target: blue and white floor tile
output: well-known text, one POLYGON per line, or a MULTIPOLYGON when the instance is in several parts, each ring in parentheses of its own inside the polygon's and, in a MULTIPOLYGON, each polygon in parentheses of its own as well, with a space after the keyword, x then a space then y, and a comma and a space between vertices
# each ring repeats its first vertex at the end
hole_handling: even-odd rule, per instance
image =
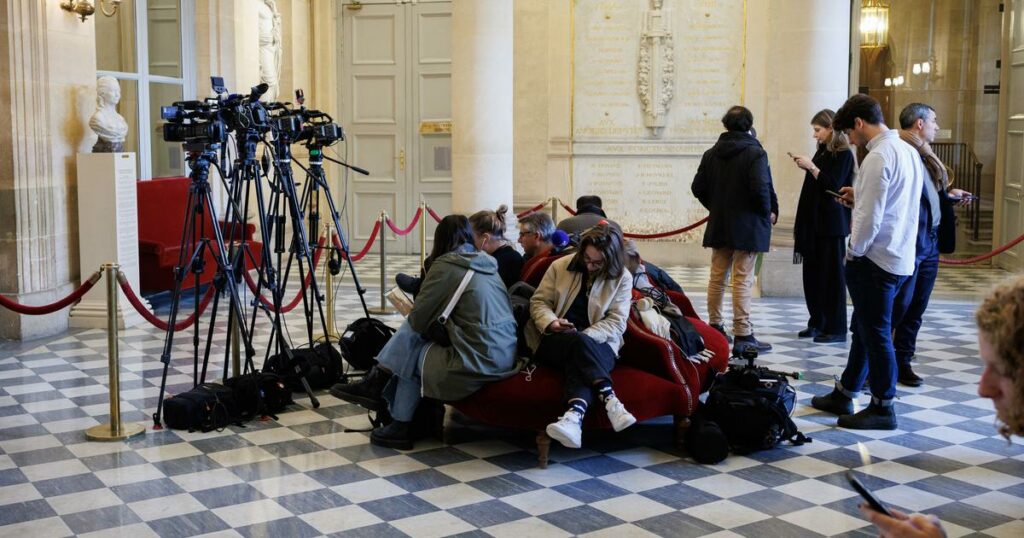
MULTIPOLYGON (((975 394, 980 372, 972 313, 988 284, 976 286, 972 299, 934 301, 926 317, 916 369, 927 378, 923 388, 899 388, 900 429, 889 432, 855 432, 834 428, 835 418, 809 408, 809 397, 828 391, 844 363, 848 346, 819 344, 794 338, 806 321, 802 300, 757 299, 754 316, 759 336, 776 346, 761 362, 783 369, 803 371, 795 420, 813 443, 730 458, 717 466, 698 465, 672 447, 670 423, 656 420, 620 433, 587 434, 584 450, 552 449, 550 468, 538 470, 530 433, 494 431, 454 416, 454 445, 422 440, 411 453, 370 446, 366 432, 348 432, 368 426, 363 410, 323 394, 320 409, 311 409, 305 397, 276 421, 258 422, 206 434, 151 429, 129 442, 104 444, 85 441, 85 428, 108 420, 106 334, 99 330, 76 330, 48 340, 0 343, 0 536, 359 536, 846 536, 874 534, 855 510, 860 498, 847 486, 843 473, 851 469, 885 502, 909 511, 925 511, 942 517, 949 535, 1024 536, 1024 443, 1007 441, 995 433, 992 405, 975 394)), ((160 383, 162 332, 147 326, 121 332, 122 408, 126 419, 150 425, 160 383)), ((192 385, 191 333, 185 332, 175 342, 168 392, 187 390, 192 385)), ((690 293, 702 315, 707 269, 668 268, 690 293)), ((340 329, 361 314, 349 280, 342 280, 337 299, 340 329)), ((378 266, 369 260, 357 266, 372 307, 378 303, 378 266)), ((305 332, 299 310, 288 316, 289 335, 297 346, 305 332)), ((222 335, 215 344, 210 376, 219 377, 224 363, 222 335)), ((388 271, 415 271, 416 257, 394 257, 388 271)), ((986 280, 976 274, 948 286, 951 290, 986 280)), ((256 343, 266 342, 267 324, 260 321, 256 343)))

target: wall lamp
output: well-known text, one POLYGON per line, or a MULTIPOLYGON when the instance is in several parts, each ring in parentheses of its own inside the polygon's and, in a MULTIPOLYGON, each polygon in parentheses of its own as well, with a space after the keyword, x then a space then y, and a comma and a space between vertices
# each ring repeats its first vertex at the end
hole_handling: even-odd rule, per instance
MULTIPOLYGON (((91 15, 95 13, 95 7, 92 0, 62 0, 60 6, 63 10, 77 14, 83 23, 91 15)), ((108 17, 113 17, 117 12, 122 0, 98 0, 102 13, 108 17), (108 2, 111 6, 109 12, 107 6, 108 2)))

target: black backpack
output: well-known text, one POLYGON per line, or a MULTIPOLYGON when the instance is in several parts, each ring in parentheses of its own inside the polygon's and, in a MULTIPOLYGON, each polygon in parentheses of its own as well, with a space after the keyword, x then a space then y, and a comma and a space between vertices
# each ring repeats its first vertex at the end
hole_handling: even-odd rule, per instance
POLYGON ((379 320, 367 317, 356 320, 347 326, 340 341, 341 355, 345 361, 357 370, 368 370, 377 363, 376 357, 387 342, 396 331, 379 320))
POLYGON ((790 417, 796 398, 796 392, 785 378, 796 374, 787 374, 753 366, 752 364, 742 366, 732 365, 725 373, 717 374, 701 412, 704 418, 717 424, 725 434, 733 451, 740 454, 773 448, 785 439, 795 445, 801 445, 812 440, 800 433, 790 417))
POLYGON ((189 391, 167 398, 163 404, 163 414, 164 424, 171 429, 208 432, 212 430, 222 430, 230 424, 241 422, 242 416, 235 399, 233 390, 217 383, 206 383, 195 387, 189 391))
POLYGON ((294 403, 291 395, 292 391, 283 377, 275 373, 263 372, 254 372, 227 379, 224 384, 233 390, 236 403, 242 416, 246 420, 262 416, 270 416, 276 420, 276 415, 294 403))
POLYGON ((292 356, 291 362, 287 360, 287 352, 269 356, 264 364, 263 371, 277 374, 283 377, 290 390, 294 392, 300 392, 304 390, 301 380, 305 378, 311 389, 323 389, 328 388, 340 381, 343 375, 342 355, 328 341, 314 345, 312 348, 296 348, 291 350, 292 356))

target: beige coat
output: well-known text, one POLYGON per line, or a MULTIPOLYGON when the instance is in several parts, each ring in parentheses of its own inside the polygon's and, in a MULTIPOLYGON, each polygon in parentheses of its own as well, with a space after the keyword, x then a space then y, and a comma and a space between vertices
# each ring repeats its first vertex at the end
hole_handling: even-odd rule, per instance
MULTIPOLYGON (((582 274, 568 268, 575 256, 565 256, 551 263, 530 301, 531 322, 526 328, 526 341, 531 350, 535 352, 544 331, 552 321, 564 317, 582 284, 582 274)), ((582 331, 597 342, 607 344, 616 352, 621 348, 631 304, 632 276, 625 268, 620 278, 614 281, 602 277, 594 282, 590 292, 588 304, 588 315, 591 325, 582 331)))

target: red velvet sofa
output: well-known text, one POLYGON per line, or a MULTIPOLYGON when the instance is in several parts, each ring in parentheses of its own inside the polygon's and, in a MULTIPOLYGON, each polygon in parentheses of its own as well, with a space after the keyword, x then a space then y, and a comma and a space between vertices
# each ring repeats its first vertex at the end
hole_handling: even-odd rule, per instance
MULTIPOLYGON (((612 372, 612 381, 617 395, 629 411, 640 421, 667 415, 674 417, 676 444, 680 447, 691 416, 697 408, 699 395, 708 389, 715 374, 726 370, 730 349, 724 337, 698 318, 685 295, 673 294, 672 299, 688 316, 714 355, 707 364, 697 364, 688 360, 676 344, 653 334, 643 324, 634 310, 628 322, 624 345, 617 366, 612 372)), ((513 377, 487 386, 464 400, 450 403, 458 411, 479 422, 502 427, 537 431, 537 448, 540 468, 546 467, 551 439, 545 434, 545 427, 564 411, 561 375, 549 368, 539 366, 531 373, 521 372, 513 377)), ((605 414, 599 410, 586 414, 583 430, 611 428, 605 414)))
MULTIPOLYGON (((138 230, 140 263, 140 285, 144 294, 172 290, 174 286, 174 269, 178 264, 189 194, 190 179, 186 177, 170 177, 137 181, 138 230)), ((255 226, 247 224, 244 239, 253 254, 252 258, 246 257, 246 269, 254 267, 252 260, 259 260, 262 253, 262 243, 252 241, 255 226)), ((200 275, 200 284, 210 283, 216 271, 216 262, 213 253, 206 249, 204 270, 200 275)), ((211 246, 215 246, 213 239, 213 223, 208 211, 204 211, 202 225, 211 239, 211 246)), ((183 289, 192 288, 195 281, 191 272, 183 282, 183 289)), ((222 220, 220 225, 227 241, 230 236, 229 231, 222 220)), ((190 254, 194 247, 194 242, 186 246, 190 254)))

